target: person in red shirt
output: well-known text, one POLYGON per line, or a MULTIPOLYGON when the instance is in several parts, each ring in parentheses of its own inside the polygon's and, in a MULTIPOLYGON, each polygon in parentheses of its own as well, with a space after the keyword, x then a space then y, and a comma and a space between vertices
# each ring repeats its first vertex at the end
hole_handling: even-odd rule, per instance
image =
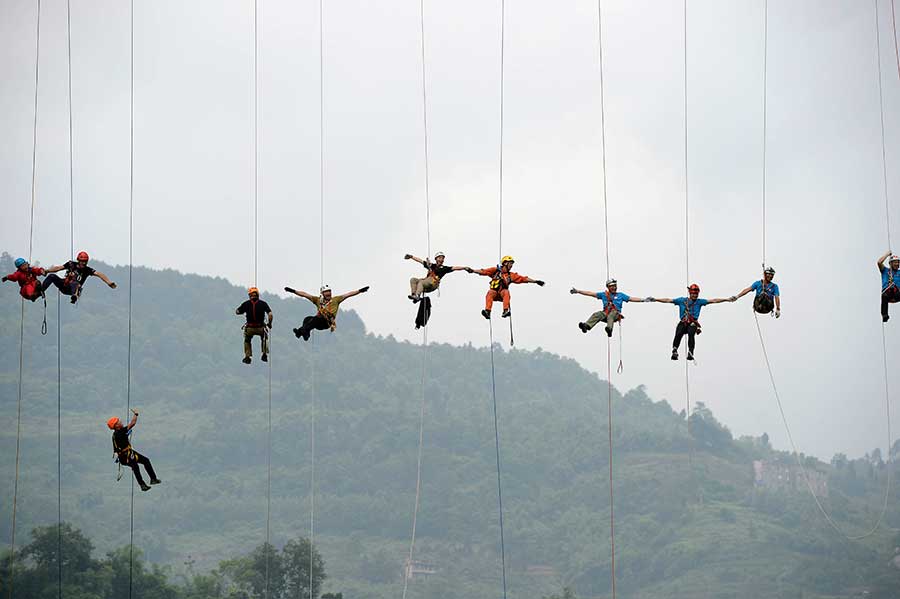
POLYGON ((20 287, 20 295, 25 299, 34 302, 43 295, 41 283, 38 281, 38 277, 46 275, 45 269, 38 267, 32 267, 26 259, 20 257, 15 260, 16 271, 6 276, 2 277, 2 282, 10 281, 17 282, 20 287))
POLYGON ((476 270, 467 268, 467 272, 474 273, 484 276, 491 277, 490 287, 486 296, 485 308, 481 313, 485 319, 490 319, 493 301, 502 301, 503 305, 502 317, 509 317, 511 313, 510 306, 510 296, 509 285, 514 284, 533 283, 543 286, 546 282, 521 275, 512 271, 514 260, 512 256, 507 255, 502 258, 500 266, 476 270))

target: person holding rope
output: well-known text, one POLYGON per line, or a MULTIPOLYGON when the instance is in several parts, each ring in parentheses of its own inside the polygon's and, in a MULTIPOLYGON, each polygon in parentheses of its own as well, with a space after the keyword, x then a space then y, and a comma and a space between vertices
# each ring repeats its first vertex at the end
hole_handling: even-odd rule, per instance
POLYGON ((123 466, 131 466, 134 476, 142 491, 150 491, 150 486, 145 483, 142 477, 139 466, 143 465, 150 478, 150 485, 156 485, 162 482, 156 475, 149 459, 135 451, 130 444, 130 432, 136 424, 138 416, 138 411, 132 410, 133 416, 129 424, 125 426, 118 417, 112 417, 107 422, 107 427, 113 431, 112 439, 114 455, 119 464, 123 466))
POLYGON ((878 259, 877 265, 882 279, 881 306, 881 313, 883 322, 887 322, 890 318, 888 310, 888 304, 900 301, 900 264, 900 258, 889 251, 878 259), (890 255, 889 266, 885 267, 884 262, 890 255))
POLYGON ((680 345, 684 336, 688 335, 688 345, 687 360, 694 360, 695 336, 701 333, 699 319, 700 311, 704 306, 713 304, 736 301, 736 297, 708 299, 699 298, 700 288, 697 284, 691 284, 688 288, 688 297, 671 298, 656 298, 648 297, 645 301, 673 304, 679 306, 679 321, 676 327, 671 357, 672 360, 678 360, 680 345))
POLYGON ((285 291, 306 299, 315 305, 317 309, 316 314, 305 318, 301 326, 293 329, 295 336, 308 341, 312 330, 329 330, 333 332, 336 327, 336 319, 340 304, 345 300, 369 290, 369 285, 340 295, 334 295, 330 287, 326 285, 321 287, 319 297, 285 286, 285 291))
POLYGON ((764 271, 763 278, 755 282, 731 298, 730 301, 735 301, 752 291, 756 292, 753 304, 753 310, 758 313, 763 314, 768 314, 774 312, 773 316, 780 319, 780 310, 781 306, 779 286, 773 282, 775 273, 775 269, 771 267, 767 267, 764 271))
POLYGON ((37 278, 45 275, 47 271, 40 267, 32 267, 26 259, 19 257, 14 262, 17 271, 2 277, 2 282, 10 281, 17 282, 20 288, 19 293, 26 300, 33 302, 44 296, 42 284, 37 278))
POLYGON ((575 288, 570 289, 570 294, 578 294, 602 300, 603 309, 592 314, 586 322, 579 322, 578 327, 585 334, 600 322, 604 322, 607 336, 612 336, 614 324, 624 319, 622 312, 623 302, 643 302, 647 300, 640 298, 633 298, 617 291, 617 280, 610 278, 606 283, 607 290, 603 292, 598 292, 579 290, 575 288))
POLYGON ((261 361, 268 362, 268 330, 272 329, 273 319, 273 313, 266 301, 259 300, 259 289, 251 286, 248 290, 249 299, 242 303, 236 310, 236 315, 245 315, 246 321, 243 327, 244 335, 244 353, 243 364, 250 364, 252 360, 252 338, 258 335, 261 339, 261 361))
POLYGON ((513 256, 505 255, 498 266, 475 270, 467 267, 466 271, 491 278, 490 285, 485 301, 485 308, 481 313, 485 319, 490 319, 493 301, 502 301, 503 305, 502 318, 511 316, 511 298, 509 288, 511 284, 535 283, 540 286, 545 286, 545 281, 537 280, 516 273, 511 270, 515 262, 513 256))
POLYGON ((88 266, 89 256, 86 252, 82 251, 77 254, 75 261, 68 261, 58 266, 52 266, 45 270, 48 274, 42 284, 44 293, 52 285, 56 286, 61 294, 70 296, 70 303, 75 304, 80 297, 82 289, 88 277, 95 276, 100 279, 112 289, 116 289, 117 285, 104 274, 88 266), (54 274, 62 270, 66 271, 65 278, 54 274))
POLYGON ((408 297, 413 303, 417 303, 423 298, 425 294, 430 293, 438 289, 443 276, 452 272, 463 270, 467 270, 467 267, 459 266, 444 266, 445 254, 439 251, 435 254, 433 263, 427 259, 422 259, 410 254, 405 254, 404 259, 409 260, 411 259, 420 264, 426 269, 427 275, 422 278, 414 277, 410 279, 410 287, 411 291, 408 297))

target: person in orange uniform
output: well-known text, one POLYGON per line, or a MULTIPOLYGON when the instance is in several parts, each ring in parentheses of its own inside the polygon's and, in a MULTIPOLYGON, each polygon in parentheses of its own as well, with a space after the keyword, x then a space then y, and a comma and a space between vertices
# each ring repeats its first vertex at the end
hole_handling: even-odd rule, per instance
POLYGON ((469 273, 474 273, 484 276, 491 277, 490 287, 486 295, 485 308, 481 313, 485 319, 490 319, 492 306, 494 301, 502 301, 503 305, 502 318, 511 316, 509 286, 513 284, 534 283, 542 287, 546 282, 521 275, 512 271, 514 258, 508 255, 502 258, 499 266, 480 269, 466 269, 469 273))

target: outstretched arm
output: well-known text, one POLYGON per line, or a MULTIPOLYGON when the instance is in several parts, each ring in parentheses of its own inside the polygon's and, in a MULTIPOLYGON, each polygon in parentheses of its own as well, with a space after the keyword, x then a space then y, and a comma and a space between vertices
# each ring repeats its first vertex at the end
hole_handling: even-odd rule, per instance
POLYGON ((540 286, 544 286, 545 282, 542 280, 533 279, 527 276, 520 275, 511 279, 512 283, 520 284, 529 283, 534 283, 540 286))
POLYGON ((464 270, 468 272, 472 270, 470 267, 464 266, 453 266, 455 267, 451 267, 451 272, 459 271, 464 270))
POLYGON ((127 426, 127 430, 130 430, 136 425, 138 416, 138 412, 134 410, 132 410, 133 414, 133 416, 131 420, 127 426))
POLYGON ((357 290, 351 291, 341 295, 344 300, 348 299, 352 297, 368 291, 370 287, 368 285, 357 290))
POLYGON ((99 271, 95 271, 93 275, 99 278, 111 288, 114 289, 117 287, 116 283, 111 281, 106 275, 99 271))
POLYGON ((752 291, 752 286, 746 288, 741 291, 735 296, 733 296, 735 300, 740 298, 742 297, 751 291, 752 291))
POLYGON ((317 297, 307 293, 301 290, 296 290, 290 287, 283 287, 286 292, 294 294, 300 297, 308 300, 314 303, 317 297))
POLYGON ((596 298, 598 293, 584 290, 579 290, 574 287, 570 289, 570 294, 578 294, 586 296, 596 298))
POLYGON ((641 298, 629 296, 631 297, 624 301, 631 302, 638 302, 638 303, 652 300, 652 298, 641 298))
POLYGON ((414 261, 424 265, 424 260, 415 256, 411 254, 405 254, 404 259, 411 260, 409 259, 414 260, 414 261))
POLYGON ((674 304, 674 300, 670 298, 657 298, 649 297, 645 300, 651 302, 665 303, 674 304))
POLYGON ((728 302, 732 302, 736 301, 736 297, 731 297, 729 298, 716 298, 708 300, 708 304, 715 304, 728 302))
POLYGON ((892 254, 891 250, 888 250, 884 255, 880 257, 877 263, 877 266, 879 270, 880 271, 884 270, 884 261, 892 254))
POLYGON ((57 266, 52 266, 46 269, 47 274, 48 273, 53 273, 58 272, 64 269, 66 267, 63 265, 55 265, 57 266))

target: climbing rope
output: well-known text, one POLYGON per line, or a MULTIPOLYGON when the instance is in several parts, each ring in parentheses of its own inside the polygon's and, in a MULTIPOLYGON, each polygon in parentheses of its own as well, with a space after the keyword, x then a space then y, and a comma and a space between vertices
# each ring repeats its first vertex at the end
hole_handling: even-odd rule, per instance
MULTIPOLYGON (((684 165, 685 169, 684 182, 684 194, 685 216, 684 222, 685 240, 685 264, 686 286, 690 286, 690 254, 689 245, 690 239, 689 216, 690 212, 689 207, 689 133, 688 90, 688 1, 684 0, 683 4, 684 46, 683 64, 684 82, 684 165)), ((685 359, 685 386, 686 408, 686 423, 688 435, 690 437, 691 397, 690 390, 689 361, 685 359)), ((694 448, 693 441, 689 438, 690 446, 689 461, 693 470, 693 454, 694 448)), ((688 334, 688 344, 691 338, 688 334)))
MULTIPOLYGON (((133 248, 134 226, 134 0, 130 0, 130 142, 129 165, 129 246, 128 287, 128 321, 126 398, 126 415, 130 409, 132 373, 132 344, 133 322, 133 248)), ((134 542, 134 477, 131 477, 130 496, 130 525, 128 597, 131 599, 133 594, 134 542)))
MULTIPOLYGON (((24 369, 24 336, 25 314, 25 301, 23 297, 21 301, 20 328, 19 376, 18 381, 16 427, 16 440, 11 532, 9 598, 12 599, 14 586, 17 513, 17 506, 20 466, 21 413, 22 408, 24 369)), ((40 35, 41 1, 37 0, 35 78, 33 123, 32 132, 31 189, 30 224, 29 235, 29 264, 32 258, 34 231, 34 219, 36 199, 36 158, 40 60, 40 35)))
POLYGON ((493 415, 495 439, 497 482, 499 517, 501 560, 502 583, 504 599, 507 599, 507 585, 505 551, 505 542, 503 513, 502 490, 502 475, 500 451, 500 444, 498 420, 498 413, 496 391, 495 361, 494 356, 494 347, 492 327, 492 323, 489 319, 490 343, 491 385, 493 405, 493 415))
MULTIPOLYGON (((406 568, 404 576, 402 599, 406 599, 414 555, 418 515, 421 499, 422 467, 424 440, 424 429, 427 393, 426 388, 428 347, 427 322, 423 325, 421 396, 419 415, 419 424, 416 467, 416 484, 411 536, 406 568)), ((424 0, 420 0, 420 28, 422 87, 423 129, 424 181, 425 216, 426 222, 426 247, 428 259, 431 260, 430 211, 430 189, 428 139, 427 69, 426 56, 426 39, 424 9, 424 0)), ((420 301, 427 301, 423 296, 420 301)))
POLYGON ((762 118, 763 122, 762 141, 762 267, 764 271, 766 267, 766 202, 767 180, 767 81, 768 77, 767 72, 768 50, 768 0, 764 0, 763 47, 763 89, 762 118))
POLYGON ((900 77, 900 42, 898 42, 896 19, 896 12, 894 2, 894 0, 891 0, 892 31, 892 38, 894 43, 895 57, 898 73, 898 77, 900 77))
POLYGON ((883 86, 882 79, 881 51, 880 42, 880 22, 878 6, 878 0, 874 0, 875 24, 875 32, 877 64, 880 121, 883 185, 883 189, 885 208, 885 217, 888 247, 889 249, 893 247, 891 238, 889 196, 888 179, 886 163, 885 123, 884 118, 883 86))
MULTIPOLYGON (((606 120, 605 109, 605 94, 603 60, 603 36, 602 1, 598 0, 597 4, 598 26, 598 61, 600 85, 601 139, 602 165, 602 185, 604 209, 605 248, 607 280, 611 278, 607 180, 605 124, 606 120)), ((608 337, 607 342, 607 365, 608 369, 607 384, 608 430, 608 464, 609 486, 610 521, 611 573, 611 585, 612 599, 616 599, 616 561, 615 538, 614 505, 613 424, 612 399, 612 367, 611 363, 612 341, 608 337)), ((621 372, 622 366, 621 354, 622 350, 622 329, 620 320, 619 332, 620 356, 618 371, 621 372)))

